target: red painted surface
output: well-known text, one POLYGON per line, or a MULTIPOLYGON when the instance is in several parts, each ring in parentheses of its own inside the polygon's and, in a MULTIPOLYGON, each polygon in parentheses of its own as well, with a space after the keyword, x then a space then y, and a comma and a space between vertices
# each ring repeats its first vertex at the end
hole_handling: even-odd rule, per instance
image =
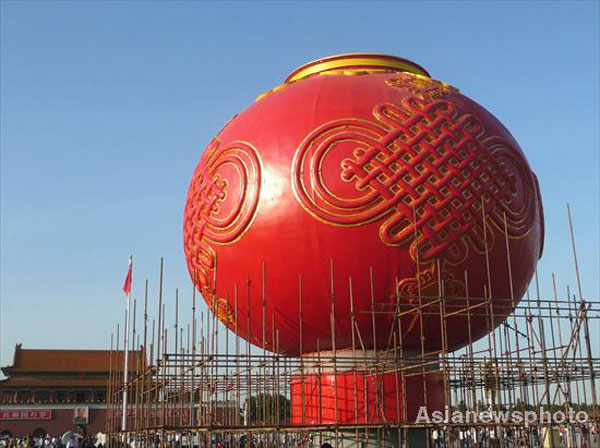
POLYGON ((428 373, 423 382, 423 376, 419 375, 407 377, 404 385, 400 373, 376 374, 365 372, 343 372, 336 375, 331 372, 319 374, 296 375, 291 381, 291 420, 293 424, 327 424, 331 423, 346 424, 355 423, 414 422, 421 406, 426 406, 428 413, 438 410, 443 412, 445 403, 443 383, 443 375, 436 373, 428 373), (427 388, 427 397, 425 398, 423 385, 425 381, 427 388), (407 395, 405 416, 403 394, 407 395))
MULTIPOLYGON (((42 420, 38 419, 6 420, 0 420, 0 432, 9 431, 15 437, 23 437, 27 435, 32 435, 37 429, 41 429, 46 433, 53 437, 59 437, 69 430, 76 430, 78 426, 73 423, 74 408, 67 408, 57 409, 46 405, 45 407, 35 408, 31 407, 25 408, 20 408, 20 410, 35 411, 39 410, 52 412, 50 418, 42 420)), ((90 407, 89 410, 89 422, 86 426, 88 435, 106 431, 106 410, 90 407)), ((10 411, 11 409, 7 407, 2 411, 10 411)))
MULTIPOLYGON (((466 270, 470 297, 484 297, 484 286, 491 284, 497 326, 514 308, 510 298, 504 228, 506 219, 511 257, 515 302, 522 296, 532 276, 543 246, 543 215, 538 183, 514 137, 491 113, 450 86, 396 70, 355 75, 315 75, 290 84, 259 100, 230 121, 208 145, 193 175, 184 214, 184 247, 190 273, 209 305, 228 326, 253 343, 293 355, 332 347, 330 318, 332 291, 331 263, 334 275, 336 348, 351 346, 350 277, 358 327, 366 349, 386 346, 393 327, 392 314, 376 314, 373 332, 371 302, 376 302, 376 311, 393 309, 399 293, 401 305, 416 305, 419 277, 422 296, 437 296, 441 277, 447 306, 464 307, 466 270), (489 254, 491 279, 486 276, 486 244, 489 254), (302 275, 302 325, 301 329, 299 284, 302 275), (273 321, 279 335, 279 347, 274 342, 273 321)), ((442 347, 438 304, 401 317, 403 347, 420 350, 420 334, 423 330, 426 351, 442 347)), ((458 348, 468 343, 467 317, 457 315, 448 319, 448 348, 458 348)), ((470 318, 474 341, 490 331, 483 316, 470 318)), ((491 311, 480 307, 481 314, 491 311)))
POLYGON ((13 420, 47 420, 51 419, 52 411, 50 410, 33 410, 15 409, 10 410, 0 410, 0 421, 13 420))

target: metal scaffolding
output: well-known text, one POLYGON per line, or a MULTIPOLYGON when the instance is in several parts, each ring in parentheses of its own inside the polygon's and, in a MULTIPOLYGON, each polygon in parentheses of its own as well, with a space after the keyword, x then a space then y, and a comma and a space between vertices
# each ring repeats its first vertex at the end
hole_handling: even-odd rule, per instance
MULTIPOLYGON (((570 232, 576 276, 575 291, 566 285, 560 294, 556 276, 552 273, 549 297, 542 297, 537 272, 524 298, 506 297, 447 297, 440 277, 437 295, 398 296, 395 304, 372 302, 370 310, 351 310, 352 347, 336 350, 335 337, 336 317, 333 303, 330 312, 332 349, 292 358, 279 353, 279 333, 272 321, 272 335, 265 334, 267 315, 263 311, 263 345, 260 349, 238 336, 237 328, 226 329, 213 312, 198 310, 196 292, 192 292, 191 320, 184 325, 180 319, 180 291, 174 291, 174 322, 166 324, 166 300, 163 293, 163 260, 160 266, 157 320, 148 316, 148 281, 145 285, 142 330, 137 334, 134 310, 132 332, 133 349, 145 351, 147 359, 135 359, 131 376, 124 382, 122 369, 111 362, 107 432, 110 447, 134 440, 138 446, 256 447, 261 446, 319 446, 326 442, 333 446, 479 446, 598 446, 600 418, 597 389, 600 370, 600 301, 583 297, 570 214, 570 232), (442 348, 434 351, 404 349, 402 341, 402 318, 406 315, 438 317, 442 334, 442 348), (393 322, 387 346, 374 350, 364 348, 355 318, 360 314, 387 313, 393 322), (447 350, 448 323, 458 316, 466 323, 469 339, 467 346, 455 351, 447 350), (413 401, 426 406, 442 392, 441 420, 415 418, 413 401), (471 320, 486 320, 490 332, 480 340, 471 339, 471 320), (128 388, 129 398, 125 428, 121 427, 123 386, 128 388), (505 413, 519 411, 523 417, 521 421, 497 419, 505 413), (508 317, 495 315, 495 310, 515 308, 508 317), (549 416, 560 412, 571 419, 563 422, 549 416), (320 380, 325 376, 335 382, 335 387, 328 387, 320 380), (492 421, 480 418, 485 413, 492 421), (348 393, 338 397, 345 387, 348 393)), ((118 333, 110 337, 113 354, 124 349, 118 333)), ((238 322, 238 298, 236 289, 234 322, 238 322)), ((301 276, 298 315, 302 321, 301 276)), ((468 292, 468 275, 465 271, 465 284, 468 292)))

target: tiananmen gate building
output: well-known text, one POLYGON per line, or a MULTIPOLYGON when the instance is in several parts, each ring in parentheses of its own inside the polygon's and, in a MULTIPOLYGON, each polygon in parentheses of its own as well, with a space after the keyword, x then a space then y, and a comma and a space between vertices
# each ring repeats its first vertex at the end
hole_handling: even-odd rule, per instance
MULTIPOLYGON (((23 349, 21 344, 16 344, 12 365, 1 368, 2 372, 7 378, 0 380, 0 434, 9 434, 16 437, 44 435, 49 434, 54 437, 59 437, 69 429, 90 434, 106 431, 106 421, 108 384, 110 371, 122 373, 123 367, 123 351, 95 350, 47 350, 23 349)), ((142 357, 142 351, 130 352, 129 365, 130 372, 138 369, 145 361, 142 357)))

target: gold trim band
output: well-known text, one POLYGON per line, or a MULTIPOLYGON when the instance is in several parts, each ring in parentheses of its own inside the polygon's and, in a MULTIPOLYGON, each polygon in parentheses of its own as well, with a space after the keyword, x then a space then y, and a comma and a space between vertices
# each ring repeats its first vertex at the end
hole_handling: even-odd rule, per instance
POLYGON ((378 54, 358 53, 345 54, 330 56, 310 62, 298 68, 286 78, 286 83, 293 82, 321 72, 339 69, 387 69, 408 72, 430 77, 429 73, 422 67, 411 61, 394 56, 378 54))

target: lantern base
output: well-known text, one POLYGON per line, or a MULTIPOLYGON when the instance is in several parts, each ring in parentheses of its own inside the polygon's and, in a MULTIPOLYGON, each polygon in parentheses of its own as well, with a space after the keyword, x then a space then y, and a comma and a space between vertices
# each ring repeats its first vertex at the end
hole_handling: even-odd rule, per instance
MULTIPOLYGON (((345 424, 385 424, 414 423, 423 406, 429 415, 435 411, 444 411, 445 401, 443 375, 435 365, 430 365, 424 373, 419 366, 412 370, 406 366, 412 365, 404 359, 404 366, 401 370, 398 360, 373 351, 359 352, 337 350, 335 358, 332 352, 323 352, 303 356, 300 372, 293 377, 291 383, 291 422, 296 425, 345 424), (374 359, 380 360, 375 364, 374 359)), ((351 430, 350 435, 355 438, 356 432, 351 430)))
POLYGON ((309 446, 312 448, 320 448, 324 443, 328 443, 333 447, 356 448, 396 448, 400 446, 401 435, 398 430, 381 429, 379 430, 355 430, 337 431, 325 431, 314 436, 312 442, 309 446))
POLYGON ((421 448, 427 448, 427 430, 423 428, 410 428, 404 436, 400 430, 394 429, 390 429, 349 431, 338 431, 337 434, 333 431, 329 431, 323 432, 313 437, 311 442, 307 445, 302 445, 312 448, 321 448, 324 443, 329 443, 332 447, 357 448, 396 448, 400 447, 421 448))

